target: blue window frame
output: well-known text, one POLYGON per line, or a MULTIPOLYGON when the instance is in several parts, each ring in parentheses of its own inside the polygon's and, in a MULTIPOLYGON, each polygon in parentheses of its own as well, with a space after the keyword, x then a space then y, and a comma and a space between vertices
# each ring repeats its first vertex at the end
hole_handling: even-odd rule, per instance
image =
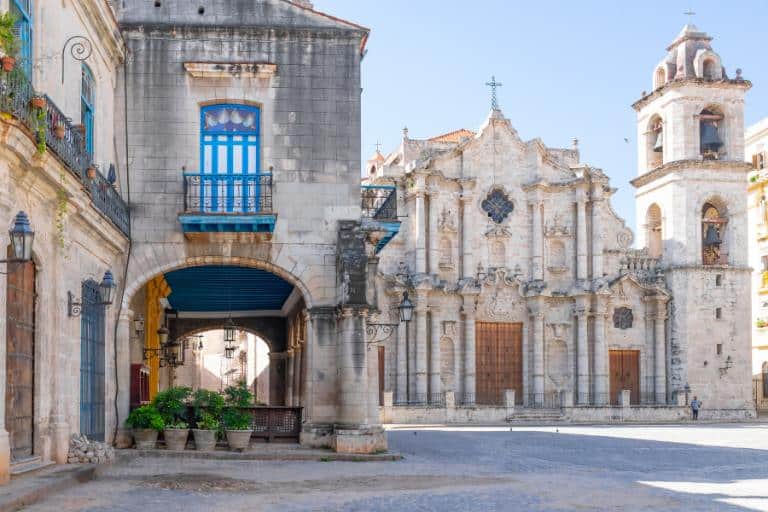
POLYGON ((93 156, 94 136, 94 122, 95 100, 95 83, 93 75, 90 69, 87 65, 83 64, 81 68, 81 123, 85 128, 85 144, 86 150, 89 155, 93 156))
POLYGON ((200 163, 201 167, 200 194, 201 210, 207 213, 245 213, 257 211, 259 207, 259 180, 252 177, 260 174, 261 167, 260 138, 260 109, 256 106, 236 104, 217 104, 201 108, 201 148, 200 163))
POLYGON ((31 78, 33 57, 32 52, 33 36, 32 9, 32 0, 11 0, 10 5, 10 11, 17 19, 15 27, 16 32, 20 45, 19 57, 21 69, 26 73, 27 77, 31 78))

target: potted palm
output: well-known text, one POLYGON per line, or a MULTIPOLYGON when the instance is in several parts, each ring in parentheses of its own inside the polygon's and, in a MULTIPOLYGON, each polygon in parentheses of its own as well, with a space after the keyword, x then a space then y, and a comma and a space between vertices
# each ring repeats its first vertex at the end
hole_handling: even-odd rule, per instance
POLYGON ((220 419, 224 405, 224 399, 219 393, 203 389, 199 389, 193 394, 192 403, 194 413, 196 421, 196 428, 192 430, 195 443, 196 450, 201 451, 213 451, 215 448, 217 433, 220 427, 220 419))
POLYGON ((158 433, 163 430, 164 426, 163 418, 153 405, 146 405, 133 409, 126 420, 126 425, 132 428, 136 449, 154 449, 158 437, 158 433))
POLYGON ((15 15, 7 11, 0 15, 0 48, 4 54, 0 61, 4 72, 12 72, 16 63, 16 56, 19 50, 19 43, 14 30, 17 19, 15 15))
POLYGON ((252 432, 252 417, 251 413, 248 409, 253 406, 253 395, 249 390, 245 382, 241 380, 238 384, 226 388, 224 392, 225 396, 225 406, 222 417, 226 435, 227 441, 231 450, 242 451, 248 448, 252 432))
POLYGON ((179 451, 184 449, 189 435, 189 428, 186 422, 187 402, 192 389, 186 387, 171 387, 158 393, 153 400, 153 404, 163 418, 165 425, 163 433, 166 445, 169 450, 174 450, 179 451))

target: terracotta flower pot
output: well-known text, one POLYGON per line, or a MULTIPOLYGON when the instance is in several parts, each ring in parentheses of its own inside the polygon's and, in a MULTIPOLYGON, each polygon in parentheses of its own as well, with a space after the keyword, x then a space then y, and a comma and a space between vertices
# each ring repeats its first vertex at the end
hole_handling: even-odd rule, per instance
POLYGON ((193 429, 193 433, 196 449, 198 451, 214 451, 216 444, 216 430, 209 430, 193 429))
POLYGON ((30 101, 32 107, 36 109, 41 109, 45 108, 46 104, 46 101, 44 97, 38 97, 40 96, 36 97, 33 97, 30 101))
POLYGON ((12 71, 14 68, 16 63, 16 59, 13 57, 9 56, 5 56, 0 59, 2 63, 2 67, 3 71, 8 72, 12 71))
POLYGON ((239 451, 243 451, 248 448, 252 432, 251 430, 226 430, 226 435, 227 441, 231 450, 239 451))
POLYGON ((94 180, 96 177, 96 168, 93 166, 91 166, 87 168, 87 176, 89 180, 94 180))
POLYGON ((155 447, 158 436, 158 431, 153 429, 133 429, 133 435, 135 442, 135 449, 154 449, 155 447))
POLYGON ((66 131, 66 129, 64 125, 56 125, 54 129, 54 134, 57 139, 61 140, 65 137, 66 131))
POLYGON ((174 451, 183 451, 186 445, 189 433, 189 429, 164 429, 164 437, 167 449, 174 451))

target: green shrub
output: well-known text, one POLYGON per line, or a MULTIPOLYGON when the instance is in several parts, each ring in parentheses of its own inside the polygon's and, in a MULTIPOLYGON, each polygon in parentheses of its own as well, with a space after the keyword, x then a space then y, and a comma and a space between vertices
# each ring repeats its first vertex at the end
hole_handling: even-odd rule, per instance
POLYGON ((152 429, 158 431, 164 430, 165 423, 161 415, 153 405, 145 405, 132 410, 126 420, 127 425, 134 429, 152 429))
POLYGON ((176 420, 175 422, 168 424, 165 425, 165 429, 188 429, 189 427, 188 423, 185 422, 180 420, 176 420))
POLYGON ((250 391, 244 380, 240 380, 237 384, 227 387, 224 391, 225 399, 227 407, 248 407, 253 405, 253 395, 250 391))
POLYGON ((15 25, 18 19, 13 13, 7 11, 0 14, 0 48, 6 56, 16 57, 20 48, 19 42, 15 33, 15 25))
POLYGON ((252 417, 250 413, 233 407, 228 407, 224 410, 222 418, 225 428, 229 430, 251 430, 251 421, 252 417))
POLYGON ((224 398, 220 393, 204 389, 199 389, 192 395, 192 405, 194 409, 195 418, 199 422, 204 414, 208 413, 216 420, 221 417, 225 402, 224 403, 224 398))
POLYGON ((197 428, 201 430, 218 430, 220 426, 220 422, 217 417, 210 413, 203 410, 198 417, 197 422, 197 428))
POLYGON ((153 400, 153 404, 161 415, 166 424, 174 424, 180 421, 186 421, 188 400, 191 393, 191 389, 187 387, 171 387, 158 393, 153 400))

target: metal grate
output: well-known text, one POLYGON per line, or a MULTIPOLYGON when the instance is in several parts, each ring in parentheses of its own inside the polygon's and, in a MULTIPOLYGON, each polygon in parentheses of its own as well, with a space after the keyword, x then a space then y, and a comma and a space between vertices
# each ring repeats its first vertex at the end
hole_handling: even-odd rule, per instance
POLYGON ((383 221, 397 221, 397 192, 395 186, 387 186, 367 185, 361 187, 362 203, 362 213, 363 217, 383 221))

